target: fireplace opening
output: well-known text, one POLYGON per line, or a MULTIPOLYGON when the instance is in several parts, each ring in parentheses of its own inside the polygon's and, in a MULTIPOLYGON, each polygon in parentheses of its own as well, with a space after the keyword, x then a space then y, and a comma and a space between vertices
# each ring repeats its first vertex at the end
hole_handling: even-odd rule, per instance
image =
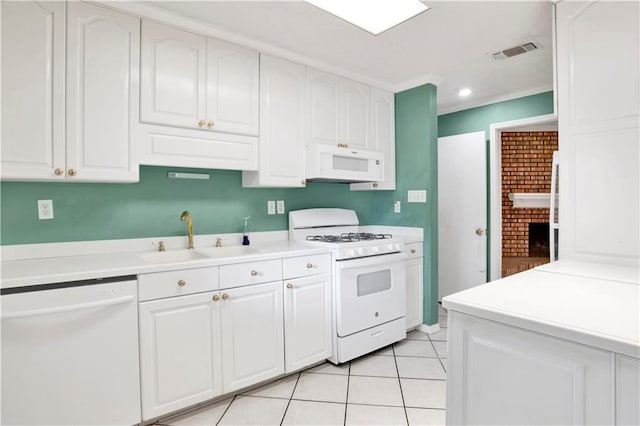
POLYGON ((543 257, 548 258, 550 254, 549 247, 549 223, 538 223, 530 222, 529 226, 528 253, 529 257, 543 257))

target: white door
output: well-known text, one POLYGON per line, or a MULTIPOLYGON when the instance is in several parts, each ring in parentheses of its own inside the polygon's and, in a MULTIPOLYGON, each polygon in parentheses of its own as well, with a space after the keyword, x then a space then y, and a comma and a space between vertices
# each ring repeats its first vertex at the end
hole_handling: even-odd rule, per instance
POLYGON ((134 157, 133 129, 138 123, 138 102, 140 20, 132 16, 86 3, 70 2, 68 6, 67 39, 67 140, 66 165, 68 178, 80 181, 138 181, 138 166, 134 157))
POLYGON ((285 349, 286 371, 291 372, 325 359, 332 355, 331 325, 332 321, 331 296, 331 274, 323 274, 314 276, 295 279, 286 281, 284 292, 285 349))
POLYGON ((221 305, 223 360, 223 388, 225 393, 274 377, 284 372, 284 340, 283 336, 282 281, 254 285, 222 291, 221 305))
POLYGON ((201 36, 170 27, 147 21, 142 22, 141 48, 141 87, 140 118, 142 122, 190 128, 206 128, 205 106, 206 98, 206 39, 201 36))
POLYGON ((220 325, 220 301, 214 300, 214 296, 219 296, 216 291, 139 303, 140 351, 141 383, 142 387, 142 413, 145 420, 212 398, 222 393, 220 325))
POLYGON ((486 282, 486 228, 487 224, 486 143, 484 131, 438 138, 438 280, 439 298, 473 287, 486 282))
POLYGON ((2 11, 1 34, 2 69, 1 94, 2 125, 1 136, 2 179, 38 180, 64 179, 65 161, 64 107, 65 25, 65 2, 3 1, 0 5, 2 11))
POLYGON ((339 143, 344 143, 344 141, 340 141, 339 131, 340 85, 340 78, 332 74, 322 72, 311 68, 307 68, 307 140, 309 144, 326 144, 335 146, 339 143))
POLYGON ((369 86, 355 81, 345 79, 341 79, 341 100, 340 115, 342 120, 340 133, 343 140, 341 142, 346 144, 349 148, 354 149, 371 150, 371 90, 369 86))
POLYGON ((207 128, 218 131, 239 134, 258 135, 259 79, 259 53, 254 50, 220 40, 207 38, 207 108, 206 112, 207 128))

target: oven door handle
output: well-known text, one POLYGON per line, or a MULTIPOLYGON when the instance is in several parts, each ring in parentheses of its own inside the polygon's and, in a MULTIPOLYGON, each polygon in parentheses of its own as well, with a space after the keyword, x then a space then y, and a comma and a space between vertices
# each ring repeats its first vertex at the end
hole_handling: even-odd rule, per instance
POLYGON ((344 269, 377 265, 383 265, 404 261, 408 258, 407 254, 402 252, 387 254, 370 256, 362 258, 340 260, 336 262, 336 268, 340 269, 344 269))

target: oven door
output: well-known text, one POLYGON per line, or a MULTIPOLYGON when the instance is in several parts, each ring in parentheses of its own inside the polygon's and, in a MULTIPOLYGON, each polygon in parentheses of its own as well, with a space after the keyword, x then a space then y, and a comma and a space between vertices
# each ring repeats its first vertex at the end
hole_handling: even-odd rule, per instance
POLYGON ((340 338, 405 316, 405 267, 406 255, 402 253, 390 254, 336 262, 336 280, 335 284, 336 304, 336 317, 337 333, 340 338))

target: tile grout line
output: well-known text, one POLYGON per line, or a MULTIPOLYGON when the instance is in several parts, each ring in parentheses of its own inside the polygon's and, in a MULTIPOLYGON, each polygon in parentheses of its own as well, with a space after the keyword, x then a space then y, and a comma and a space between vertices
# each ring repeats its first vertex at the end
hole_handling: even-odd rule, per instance
POLYGON ((280 422, 280 426, 282 426, 283 423, 292 400, 299 381, 301 376, 301 372, 297 373, 298 377, 297 376, 296 382, 293 388, 285 409, 281 420, 280 422))
POLYGON ((351 361, 349 361, 348 371, 347 378, 347 389, 345 403, 345 410, 344 417, 343 426, 346 426, 347 415, 348 405, 349 390, 351 373, 351 361))
POLYGON ((216 426, 219 425, 222 420, 230 408, 232 404, 236 399, 238 395, 234 395, 231 401, 222 414, 219 419, 216 423, 216 426))
POLYGON ((391 349, 392 349, 395 367, 396 367, 396 372, 398 376, 398 383, 400 390, 402 401, 403 410, 405 415, 405 419, 407 423, 408 426, 409 424, 408 413, 407 413, 405 400, 404 399, 404 395, 403 393, 401 380, 395 352, 395 345, 392 345, 391 349))

